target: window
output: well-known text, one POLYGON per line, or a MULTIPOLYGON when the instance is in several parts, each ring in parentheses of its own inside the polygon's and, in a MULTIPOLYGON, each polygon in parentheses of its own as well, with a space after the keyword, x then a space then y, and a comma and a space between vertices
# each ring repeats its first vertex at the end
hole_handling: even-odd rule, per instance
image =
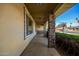
POLYGON ((27 16, 25 12, 25 7, 24 10, 24 40, 26 36, 30 35, 33 31, 33 23, 31 19, 27 16))
POLYGON ((26 25, 27 23, 26 30, 27 28, 26 32, 27 30, 26 34, 28 35, 32 33, 33 31, 32 21, 27 15, 26 18, 26 25))

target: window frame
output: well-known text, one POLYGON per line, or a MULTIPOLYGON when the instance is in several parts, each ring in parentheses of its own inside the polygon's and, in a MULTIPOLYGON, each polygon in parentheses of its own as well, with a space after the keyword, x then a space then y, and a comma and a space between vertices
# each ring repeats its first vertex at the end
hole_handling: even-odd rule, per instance
POLYGON ((33 22, 30 18, 26 13, 26 10, 24 6, 24 40, 30 35, 33 33, 33 22), (31 27, 32 25, 32 31, 29 35, 29 19, 32 23, 31 27))

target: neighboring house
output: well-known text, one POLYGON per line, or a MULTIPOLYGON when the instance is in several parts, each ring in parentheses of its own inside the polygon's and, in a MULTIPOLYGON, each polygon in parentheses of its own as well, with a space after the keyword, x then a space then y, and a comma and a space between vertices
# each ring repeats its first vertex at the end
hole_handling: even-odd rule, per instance
POLYGON ((67 26, 66 23, 62 23, 57 26, 56 27, 56 32, 65 32, 67 30, 67 26))
POLYGON ((74 26, 76 27, 72 27, 74 28, 72 29, 79 30, 79 26, 74 26))

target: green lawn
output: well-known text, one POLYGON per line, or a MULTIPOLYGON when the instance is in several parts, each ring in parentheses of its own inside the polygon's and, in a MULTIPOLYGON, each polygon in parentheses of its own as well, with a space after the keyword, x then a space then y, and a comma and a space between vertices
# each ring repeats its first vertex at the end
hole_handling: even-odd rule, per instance
POLYGON ((71 39, 77 42, 79 42, 79 35, 75 35, 69 34, 60 33, 56 33, 56 35, 58 38, 67 39, 71 39))

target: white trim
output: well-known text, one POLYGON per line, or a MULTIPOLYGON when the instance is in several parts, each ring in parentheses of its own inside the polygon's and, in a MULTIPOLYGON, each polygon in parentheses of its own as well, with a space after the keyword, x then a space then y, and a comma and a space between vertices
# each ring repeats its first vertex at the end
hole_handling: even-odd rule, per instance
POLYGON ((25 35, 25 39, 26 39, 32 35, 34 33, 32 33, 26 36, 25 35))

